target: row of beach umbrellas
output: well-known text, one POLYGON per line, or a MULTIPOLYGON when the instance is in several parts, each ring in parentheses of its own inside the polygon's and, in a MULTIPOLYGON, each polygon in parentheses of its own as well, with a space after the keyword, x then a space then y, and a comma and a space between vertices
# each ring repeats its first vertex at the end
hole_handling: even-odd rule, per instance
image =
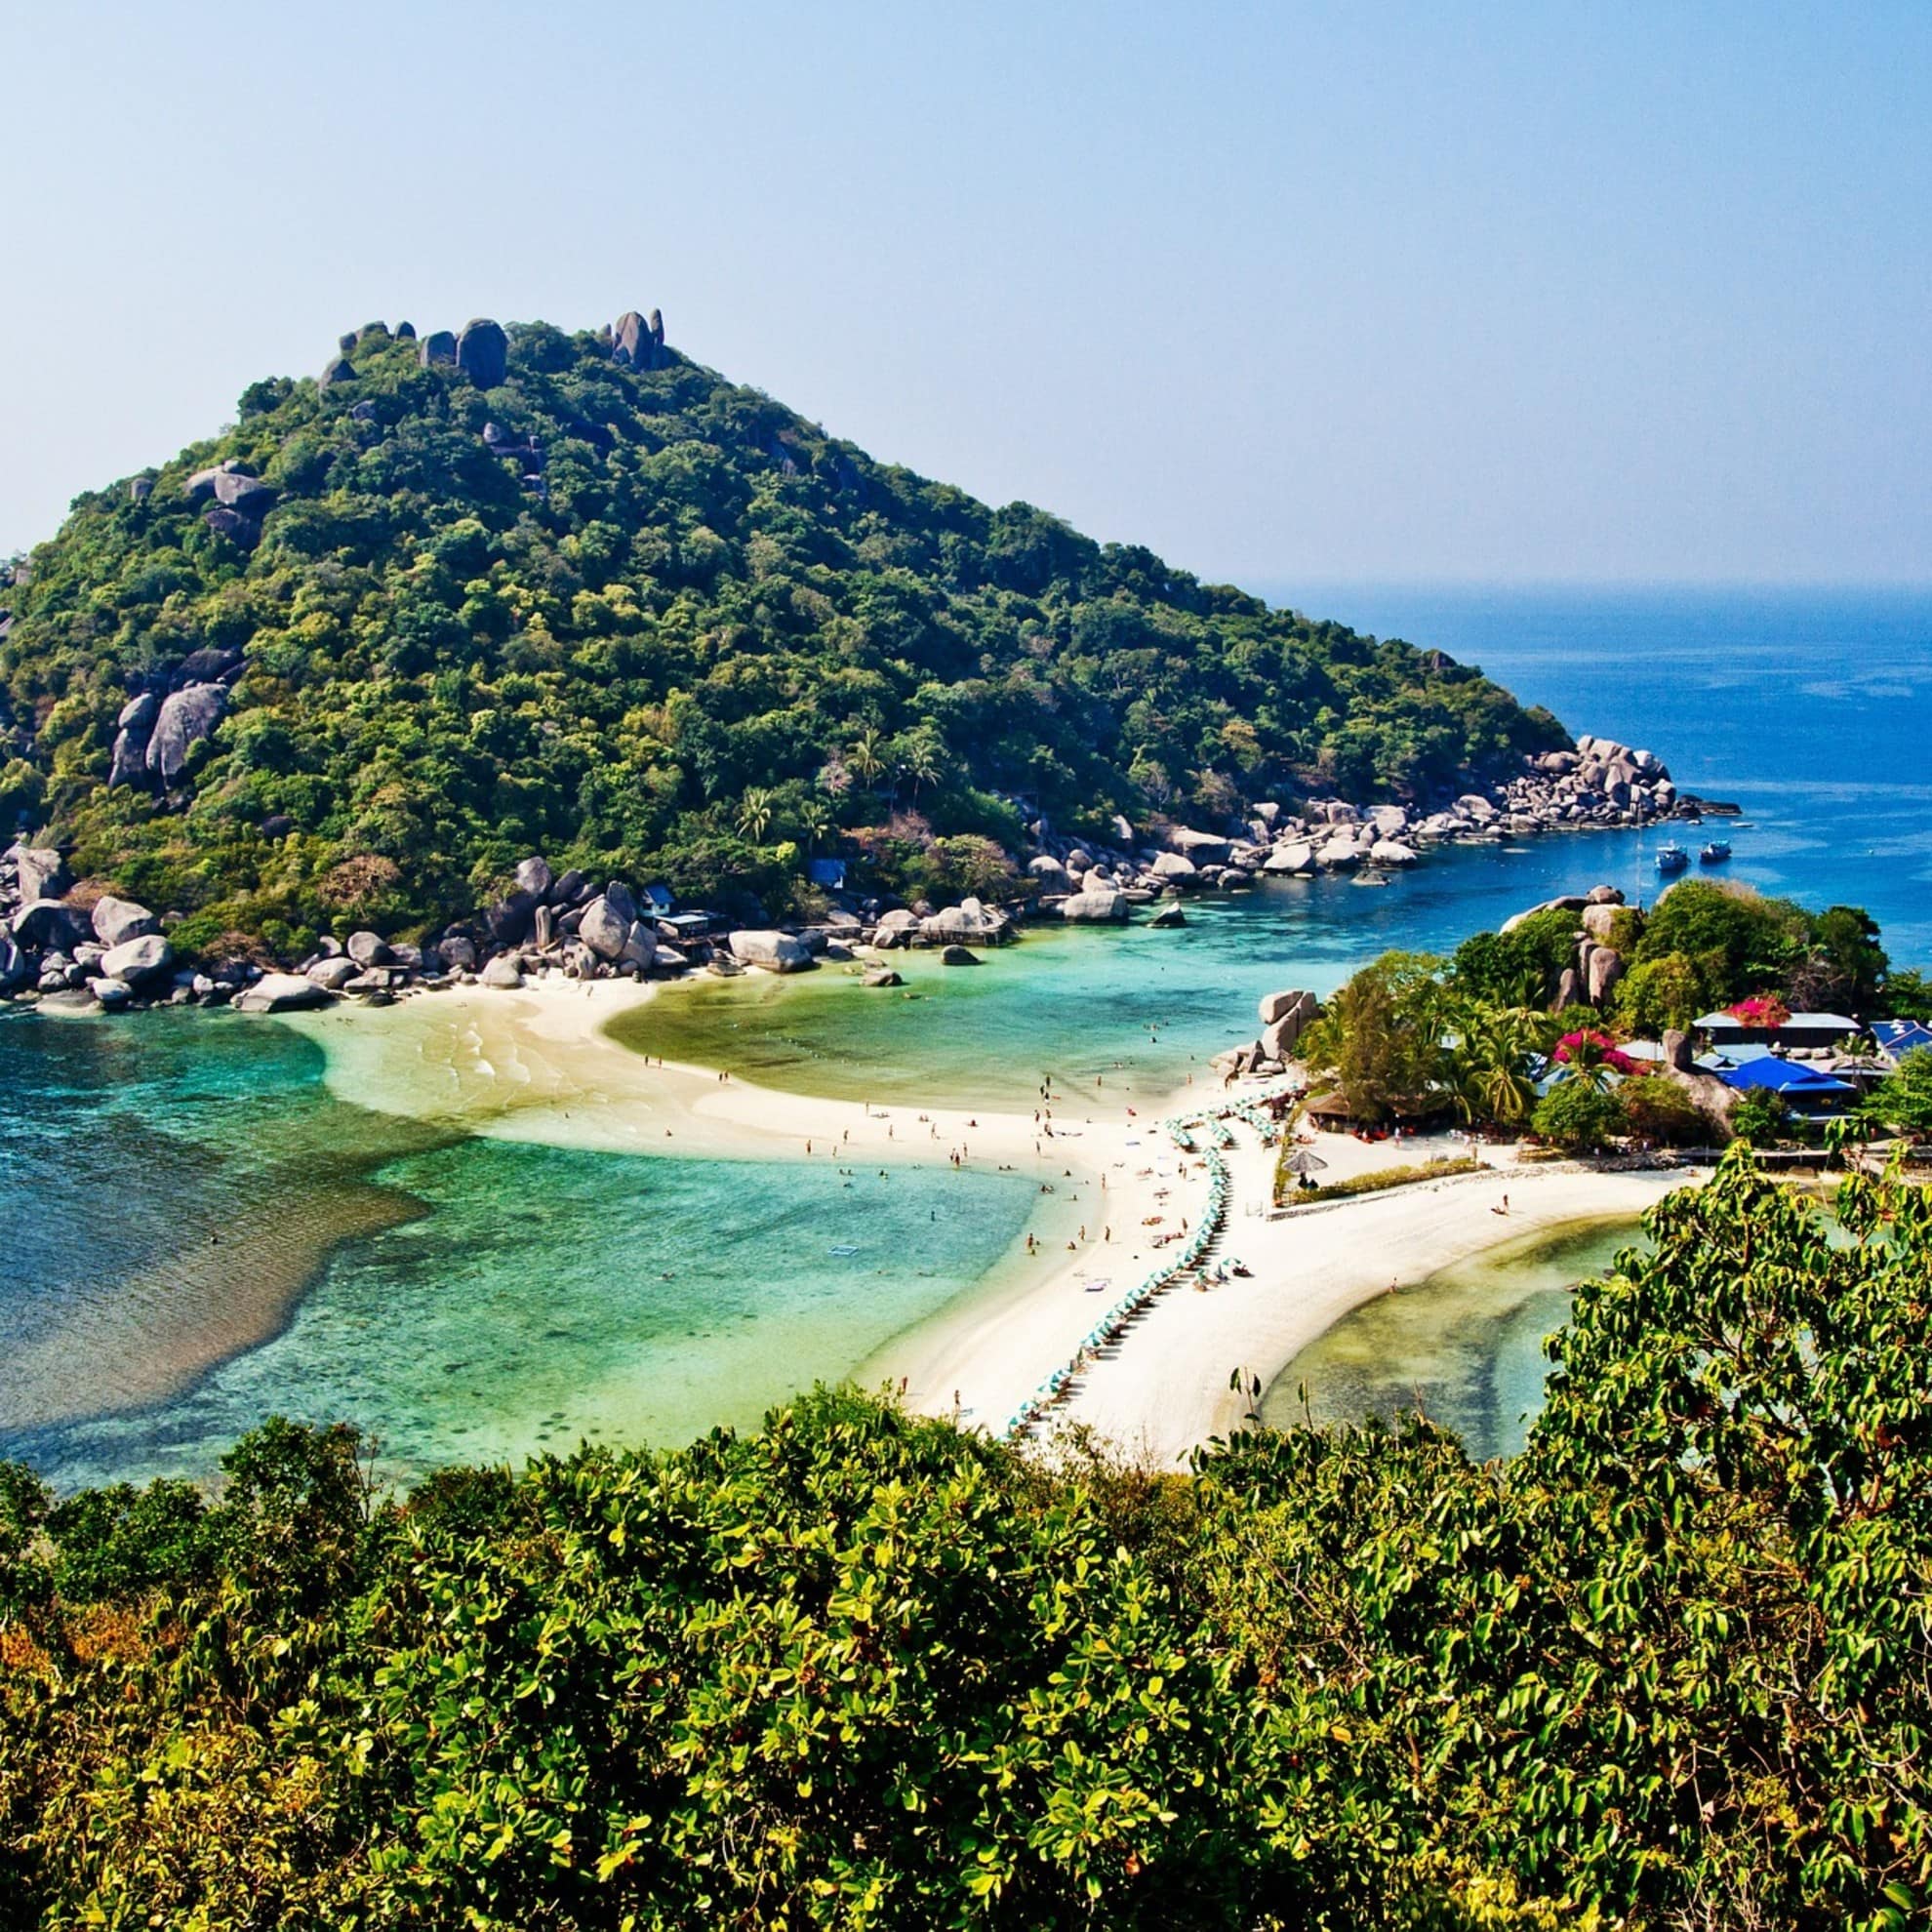
MULTIPOLYGON (((1229 1174, 1219 1150, 1210 1148, 1202 1156, 1210 1177, 1209 1208, 1176 1259, 1153 1271, 1100 1317, 1066 1364, 1052 1372, 1008 1421, 1004 1432, 1010 1439, 1023 1433, 1062 1397, 1087 1359, 1101 1348, 1121 1338, 1130 1319, 1179 1277, 1196 1267, 1225 1225, 1229 1191, 1229 1174)), ((1278 1125, 1265 1109, 1267 1103, 1294 1089, 1286 1086, 1268 1089, 1247 1101, 1162 1121, 1161 1128, 1182 1152, 1196 1153, 1195 1129, 1213 1130, 1223 1147, 1232 1147, 1233 1137, 1224 1124, 1228 1117, 1241 1118, 1268 1145, 1277 1137, 1278 1125)))

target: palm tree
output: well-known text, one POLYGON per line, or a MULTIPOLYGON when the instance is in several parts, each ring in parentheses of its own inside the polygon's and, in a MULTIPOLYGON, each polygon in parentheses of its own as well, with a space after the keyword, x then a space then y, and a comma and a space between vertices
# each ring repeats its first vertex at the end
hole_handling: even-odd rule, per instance
POLYGON ((821 799, 809 798, 799 807, 796 817, 798 830, 809 854, 815 853, 820 844, 829 836, 834 826, 834 821, 828 806, 821 799))
POLYGON ((1521 1125, 1535 1108, 1538 1097, 1527 1072, 1532 1056, 1547 1046, 1547 1018, 1530 1009, 1472 1002, 1458 1008, 1452 1019, 1458 1040, 1452 1056, 1458 1107, 1468 1121, 1488 1120, 1505 1127, 1521 1125))
POLYGON ((906 765, 906 772, 913 782, 913 794, 916 802, 921 785, 936 783, 943 777, 946 767, 944 747, 931 728, 921 727, 908 736, 906 765))
POLYGON ((868 785, 874 783, 886 768, 878 728, 868 726, 861 735, 849 753, 849 762, 868 785))
POLYGON ((773 818, 773 794, 769 789, 754 787, 745 791, 742 798, 737 823, 739 832, 756 844, 761 843, 773 818))

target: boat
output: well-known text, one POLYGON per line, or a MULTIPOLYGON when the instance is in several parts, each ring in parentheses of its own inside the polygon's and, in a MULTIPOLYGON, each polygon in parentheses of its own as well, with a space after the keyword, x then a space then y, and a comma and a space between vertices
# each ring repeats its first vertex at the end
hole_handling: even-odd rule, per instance
POLYGON ((1729 860, 1732 855, 1732 847, 1728 841, 1712 840, 1704 845, 1699 855, 1701 863, 1708 865, 1719 864, 1729 860))
POLYGON ((1655 867, 1660 874, 1674 874, 1686 868, 1690 859, 1684 849, 1673 842, 1661 847, 1655 856, 1655 867))

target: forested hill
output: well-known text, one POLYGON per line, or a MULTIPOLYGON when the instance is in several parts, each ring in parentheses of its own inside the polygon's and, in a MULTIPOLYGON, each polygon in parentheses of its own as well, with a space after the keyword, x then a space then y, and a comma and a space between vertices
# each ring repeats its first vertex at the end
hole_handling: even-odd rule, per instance
POLYGON ((1234 589, 1202 584, 1141 548, 1099 544, 1025 503, 996 509, 838 442, 770 398, 685 360, 635 313, 600 332, 472 323, 461 340, 373 324, 342 340, 321 378, 255 382, 230 427, 154 470, 78 500, 62 531, 21 562, 0 602, 0 819, 69 842, 77 873, 252 933, 448 916, 528 853, 785 906, 813 852, 866 852, 887 888, 946 834, 1017 844, 1034 809, 1070 831, 1123 813, 1225 817, 1243 800, 1319 792, 1422 798, 1517 768, 1522 753, 1566 743, 1555 721, 1449 661, 1276 611, 1234 589))

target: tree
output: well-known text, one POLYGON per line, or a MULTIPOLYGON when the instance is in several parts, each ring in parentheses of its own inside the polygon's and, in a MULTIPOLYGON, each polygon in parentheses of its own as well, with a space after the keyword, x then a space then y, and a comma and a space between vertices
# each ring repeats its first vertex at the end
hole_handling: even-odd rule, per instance
POLYGON ((1888 955, 1878 943, 1879 927, 1863 909, 1834 905, 1812 918, 1810 943, 1786 981, 1791 999, 1800 1010, 1831 1010, 1862 1017, 1872 1012, 1888 968, 1888 955))
POLYGON ((1538 1104, 1530 1072, 1533 1058, 1549 1049, 1550 1027, 1545 1015, 1520 1007, 1497 1007, 1478 1002, 1456 1005, 1449 1020, 1454 1038, 1449 1054, 1459 1107, 1466 1120, 1487 1122, 1512 1129, 1524 1124, 1538 1104))
POLYGON ((1322 1014, 1298 1044, 1298 1052, 1308 1066, 1333 1077, 1353 1118, 1375 1124, 1396 1114, 1411 1115, 1436 1109, 1449 1099, 1443 1044, 1445 991, 1438 977, 1441 962, 1430 955, 1390 951, 1354 975, 1324 1006, 1322 1014))
POLYGON ((740 832, 754 844, 761 844, 773 819, 774 809, 773 793, 767 788, 753 787, 743 793, 737 818, 737 826, 740 832))
POLYGON ((1624 1111, 1614 1092, 1604 1091, 1583 1074, 1573 1074, 1552 1087, 1539 1102, 1531 1118, 1531 1128, 1539 1139, 1575 1153, 1599 1150, 1625 1127, 1624 1111))
POLYGON ((1670 1146, 1693 1145, 1711 1140, 1713 1126, 1683 1087, 1663 1074, 1647 1074, 1625 1080, 1616 1092, 1630 1133, 1650 1142, 1670 1146))
POLYGON ((1635 965, 1675 953, 1693 960, 1713 1004, 1721 1004, 1766 986, 1783 986, 1812 944, 1812 916, 1792 902, 1761 896, 1748 887, 1687 878, 1669 888, 1651 910, 1631 963, 1635 965))
POLYGON ((1693 1021, 1707 1011, 1716 992, 1705 986, 1694 961, 1683 952, 1672 952, 1642 960, 1630 968, 1617 984, 1614 1006, 1617 1018, 1632 1034, 1656 1038, 1669 1029, 1688 1030, 1693 1021))
POLYGON ((847 754, 847 762, 868 786, 873 785, 887 769, 881 736, 876 727, 867 727, 855 742, 847 754))
POLYGON ((1899 1130, 1916 1140, 1932 1140, 1932 1049, 1918 1048, 1903 1054, 1896 1068, 1884 1078, 1865 1101, 1862 1110, 1872 1122, 1899 1130))
POLYGON ((1756 1147, 1771 1147, 1782 1137, 1788 1123, 1789 1111, 1781 1097, 1767 1089, 1751 1089, 1742 1096, 1731 1113, 1730 1128, 1735 1137, 1756 1147))
POLYGON ((1885 1017, 1932 1022, 1932 981, 1915 969, 1889 971, 1873 1005, 1883 1007, 1885 1017))

